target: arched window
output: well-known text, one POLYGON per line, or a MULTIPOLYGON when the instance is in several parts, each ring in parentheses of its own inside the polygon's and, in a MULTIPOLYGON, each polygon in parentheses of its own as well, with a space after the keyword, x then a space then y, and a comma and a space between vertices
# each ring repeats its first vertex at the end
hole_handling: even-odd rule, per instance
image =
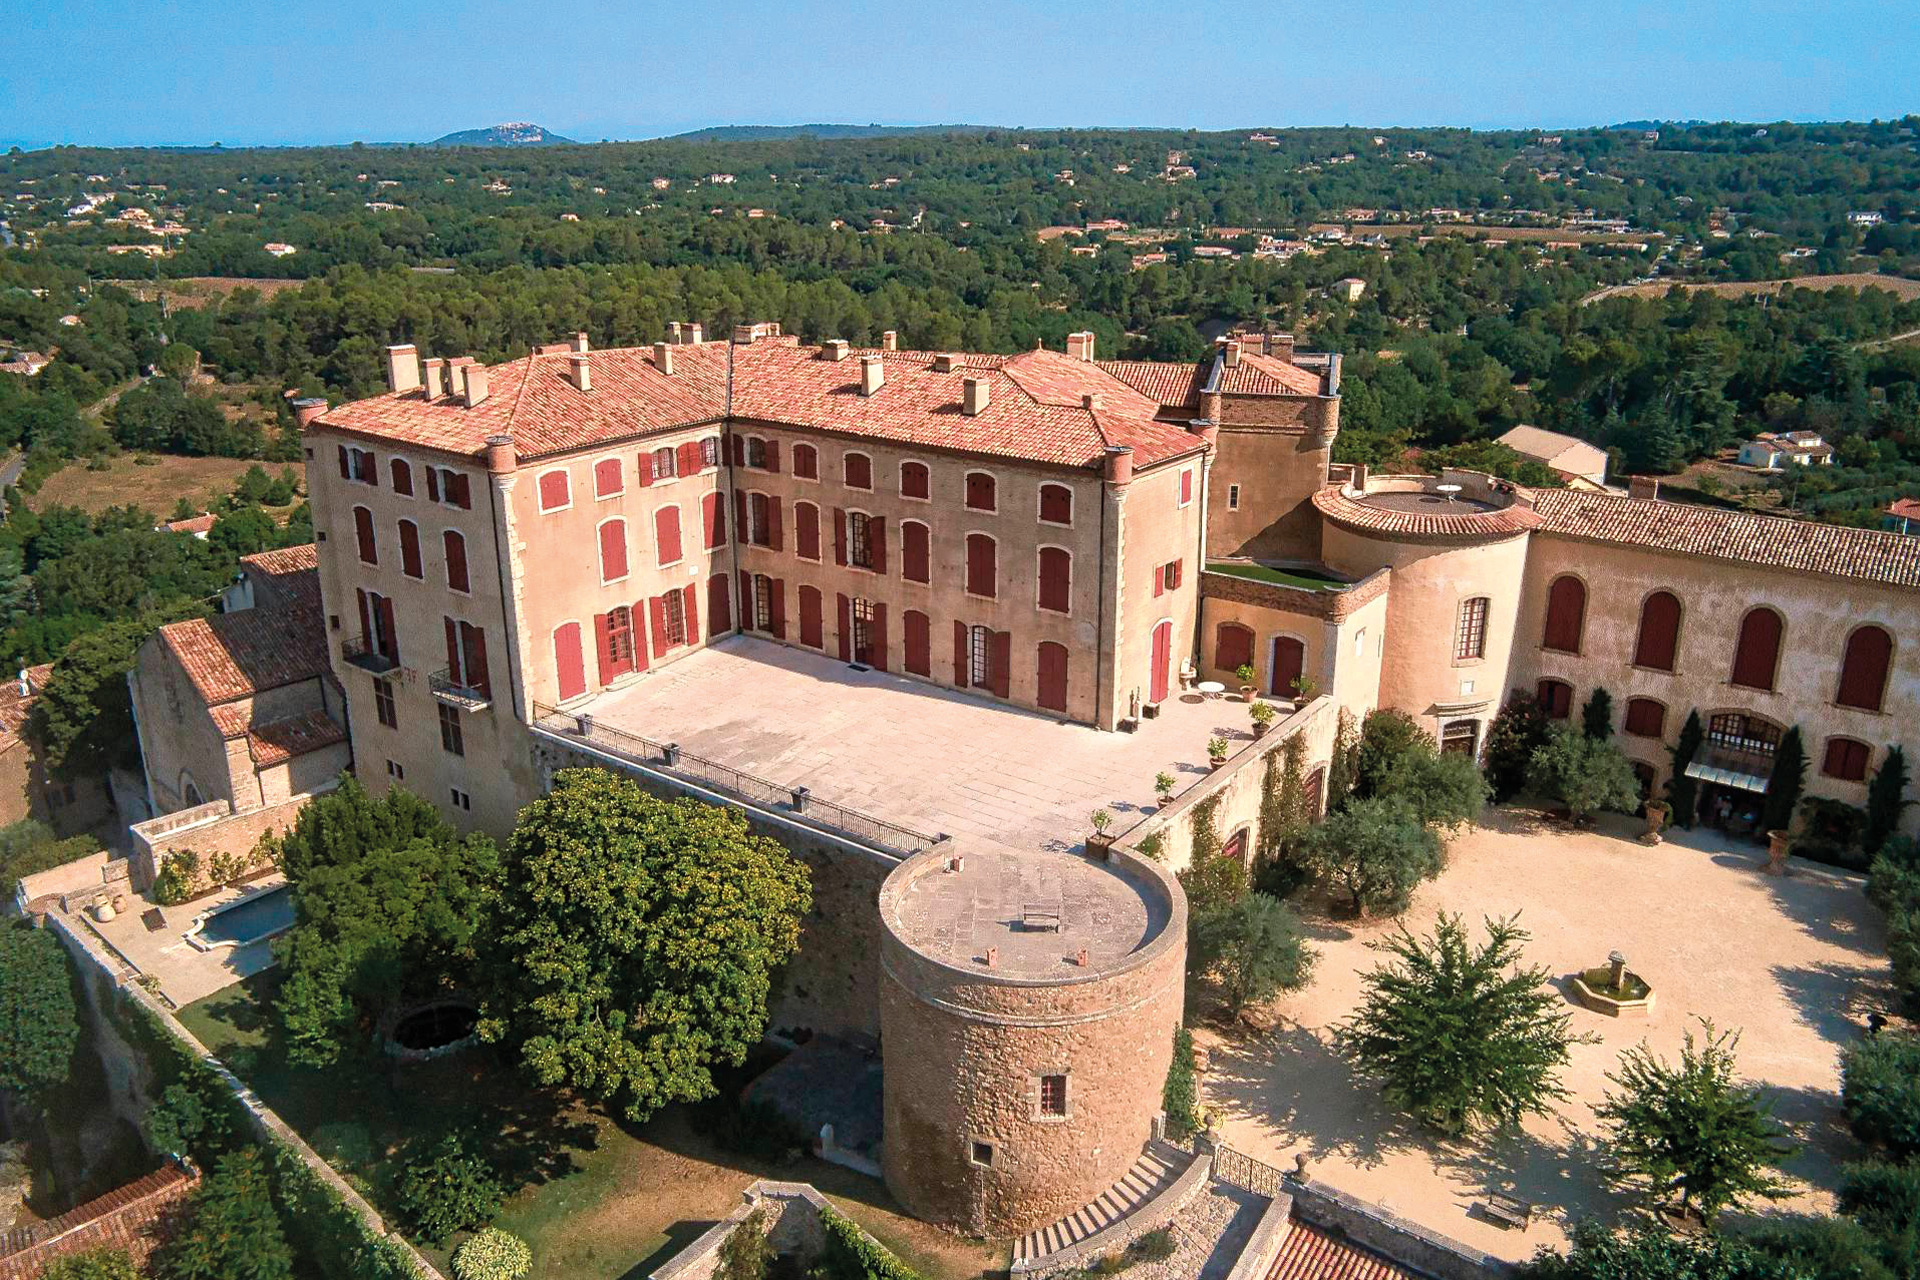
POLYGON ((1549 588, 1542 648, 1570 653, 1579 653, 1583 633, 1586 587, 1580 579, 1571 575, 1563 575, 1553 580, 1549 588))
POLYGON ((965 589, 968 594, 989 598, 997 596, 997 550, 995 541, 990 535, 975 533, 966 536, 966 564, 965 589))
POLYGON ((1571 686, 1564 681, 1545 679, 1537 684, 1537 700, 1549 719, 1563 720, 1569 718, 1572 709, 1573 691, 1571 686))
POLYGON ((1043 484, 1039 491, 1039 521, 1071 526, 1073 514, 1073 499, 1072 490, 1066 486, 1058 484, 1043 484))
POLYGON ((802 443, 796 443, 793 448, 793 472, 796 477, 811 480, 818 480, 818 453, 813 445, 802 443))
POLYGON ((1671 672, 1675 668, 1681 612, 1680 602, 1673 593, 1663 590, 1650 594, 1642 604, 1633 664, 1644 668, 1671 672))
POLYGON ((1248 628, 1238 623, 1224 622, 1217 625, 1214 659, 1215 668, 1230 672, 1236 671, 1240 666, 1252 666, 1254 633, 1248 628))
POLYGON ((620 458, 606 458, 595 462, 593 470, 596 498, 605 498, 619 495, 624 489, 623 472, 620 458))
POLYGON ((750 468, 765 469, 767 465, 767 445, 765 439, 751 436, 746 438, 746 458, 745 465, 750 468))
POLYGON ((681 534, 678 505, 669 505, 657 509, 654 514, 654 530, 658 565, 664 567, 678 562, 682 556, 681 534))
POLYGON ((1836 702, 1840 705, 1875 712, 1882 709, 1893 653, 1893 641, 1890 633, 1880 626, 1869 624, 1855 629, 1847 638, 1844 648, 1836 702))
POLYGON ((795 538, 795 553, 802 558, 816 561, 820 559, 820 531, 819 510, 816 504, 804 501, 796 501, 794 508, 795 538))
POLYGON ((464 536, 456 531, 448 530, 443 533, 443 548, 446 565, 447 583, 450 589, 464 593, 470 591, 469 576, 464 536))
POLYGON ((1666 708, 1662 703, 1649 698, 1635 697, 1627 701, 1623 718, 1623 731, 1630 735, 1658 739, 1663 737, 1666 708))
POLYGON ((628 571, 624 519, 612 518, 599 525, 600 568, 603 582, 611 582, 626 578, 628 571))
POLYGON ((843 478, 846 487, 863 490, 872 490, 872 470, 870 457, 863 453, 848 452, 843 458, 843 478))
POLYGON ((410 463, 404 459, 396 457, 391 460, 390 466, 391 487, 396 495, 412 497, 414 493, 410 463))
POLYGON ((378 554, 372 514, 369 508, 356 506, 353 510, 358 556, 361 562, 370 565, 378 565, 378 554))
POLYGON ((423 577, 422 557, 417 524, 413 520, 402 519, 398 523, 402 570, 404 575, 417 580, 423 577))
POLYGON ((900 469, 900 490, 902 497, 921 500, 930 499, 930 470, 924 463, 913 461, 902 462, 900 469))
POLYGON ((1455 661, 1467 661, 1485 658, 1487 624, 1490 601, 1488 597, 1478 596, 1462 600, 1457 611, 1455 642, 1455 661))
POLYGON ((1043 641, 1037 647, 1037 704, 1045 709, 1061 712, 1067 711, 1069 678, 1069 653, 1065 645, 1050 641, 1043 641))
POLYGON ((1071 553, 1061 547, 1041 547, 1038 556, 1038 605, 1042 609, 1065 613, 1071 611, 1071 553))
POLYGON ((989 473, 980 471, 969 471, 965 478, 965 504, 968 509, 991 512, 996 510, 996 478, 989 473))
POLYGON ((1872 751, 1866 743, 1842 737, 1832 737, 1827 740, 1821 770, 1823 775, 1843 781, 1865 781, 1872 751))
POLYGON ((1748 611, 1740 626, 1730 680, 1735 685, 1764 690, 1774 690, 1783 629, 1782 617, 1771 608, 1757 607, 1748 611))
POLYGON ((543 513, 566 509, 570 504, 570 485, 568 472, 563 468, 540 473, 537 481, 539 508, 543 513))
POLYGON ((930 583, 930 529, 924 522, 908 520, 901 523, 902 576, 905 580, 920 583, 930 583))

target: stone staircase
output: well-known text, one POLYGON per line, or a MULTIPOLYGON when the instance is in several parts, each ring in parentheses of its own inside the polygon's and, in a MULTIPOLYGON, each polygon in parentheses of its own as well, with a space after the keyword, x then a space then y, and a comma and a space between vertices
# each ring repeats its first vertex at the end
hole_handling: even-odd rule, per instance
POLYGON ((1115 1184, 1082 1208, 1049 1225, 1016 1240, 1013 1250, 1013 1269, 1017 1272, 1030 1268, 1036 1261, 1072 1248, 1129 1217, 1169 1188, 1194 1161, 1194 1155, 1158 1141, 1149 1144, 1138 1160, 1115 1184))

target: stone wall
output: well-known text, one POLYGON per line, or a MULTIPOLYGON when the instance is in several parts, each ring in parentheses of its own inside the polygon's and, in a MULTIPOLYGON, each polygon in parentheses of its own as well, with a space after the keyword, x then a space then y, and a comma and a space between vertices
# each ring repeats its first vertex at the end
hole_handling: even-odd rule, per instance
POLYGON ((1284 1186, 1292 1198, 1292 1216, 1341 1236, 1437 1280, 1496 1280, 1514 1275, 1518 1268, 1402 1217, 1381 1206, 1361 1200, 1312 1179, 1303 1181, 1288 1175, 1284 1186))
MULTIPOLYGON (((264 833, 283 833, 292 827, 300 811, 314 796, 332 790, 332 784, 314 791, 297 795, 278 804, 235 814, 224 799, 151 819, 128 829, 134 843, 131 861, 134 886, 143 890, 151 886, 167 853, 189 849, 201 855, 201 891, 214 887, 207 878, 209 860, 214 853, 248 855, 264 833)), ((247 867, 243 875, 266 869, 264 863, 247 867)))

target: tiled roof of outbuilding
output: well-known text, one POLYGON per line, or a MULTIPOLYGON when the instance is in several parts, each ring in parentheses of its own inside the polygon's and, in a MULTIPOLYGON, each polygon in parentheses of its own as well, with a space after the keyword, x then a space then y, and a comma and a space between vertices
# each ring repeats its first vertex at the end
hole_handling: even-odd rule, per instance
POLYGON ((1543 532, 1612 544, 1657 549, 1764 568, 1773 568, 1920 588, 1920 539, 1891 533, 1716 509, 1673 501, 1639 499, 1571 490, 1541 490, 1535 498, 1543 532))
POLYGON ((212 706, 321 675, 329 670, 324 621, 317 610, 298 606, 286 609, 255 609, 174 623, 160 629, 160 640, 170 649, 207 705, 212 706))
POLYGON ((266 767, 344 741, 346 737, 345 729, 323 710, 315 709, 304 713, 274 721, 253 725, 247 732, 251 756, 257 767, 266 767))
POLYGON ((241 557, 241 566, 268 587, 276 604, 301 604, 319 610, 321 602, 316 544, 309 543, 298 546, 272 550, 241 557))
POLYGON ((1236 366, 1222 366, 1219 390, 1224 394, 1285 395, 1321 395, 1323 390, 1323 376, 1315 370, 1300 367, 1279 358, 1243 351, 1236 366))
POLYGON ((1342 1238, 1295 1218, 1289 1224, 1266 1280, 1419 1280, 1419 1274, 1342 1238))

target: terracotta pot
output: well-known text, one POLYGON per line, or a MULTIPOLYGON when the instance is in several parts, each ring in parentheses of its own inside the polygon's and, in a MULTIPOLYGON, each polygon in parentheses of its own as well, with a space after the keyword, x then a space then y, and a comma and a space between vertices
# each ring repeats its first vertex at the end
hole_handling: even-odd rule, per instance
POLYGON ((1252 728, 1253 736, 1257 739, 1262 737, 1268 732, 1271 727, 1271 723, 1263 721, 1254 721, 1252 728))
POLYGON ((1113 834, 1100 832, 1093 832, 1086 837, 1086 846, 1089 852, 1106 853, 1110 850, 1116 838, 1113 834))
POLYGON ((1243 702, 1251 703, 1254 699, 1257 690, 1257 686, 1248 684, 1239 686, 1240 697, 1243 702))
POLYGON ((1768 832, 1768 861, 1764 870, 1769 874, 1778 876, 1785 875, 1790 836, 1787 830, 1774 830, 1768 832))

